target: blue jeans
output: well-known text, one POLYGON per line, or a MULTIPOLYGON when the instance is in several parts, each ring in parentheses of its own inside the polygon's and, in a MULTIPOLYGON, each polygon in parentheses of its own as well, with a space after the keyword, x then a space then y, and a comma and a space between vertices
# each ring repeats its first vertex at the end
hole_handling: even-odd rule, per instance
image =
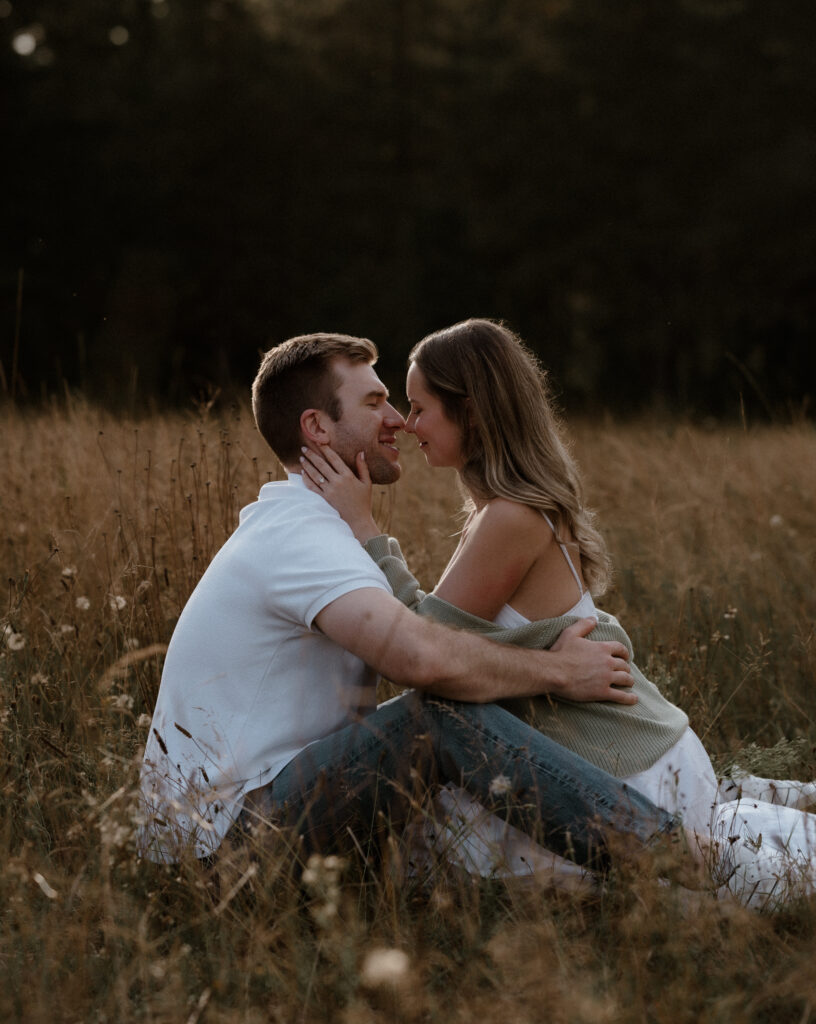
POLYGON ((399 829, 409 817, 418 779, 425 785, 458 784, 489 809, 554 851, 583 864, 601 864, 604 857, 604 838, 609 831, 633 837, 641 846, 678 827, 679 822, 644 796, 532 728, 496 704, 481 705, 449 701, 412 692, 381 705, 373 714, 306 747, 268 784, 250 793, 237 823, 239 832, 265 820, 296 829, 307 851, 332 852, 348 844, 348 830, 364 843, 383 813, 391 827, 399 829))

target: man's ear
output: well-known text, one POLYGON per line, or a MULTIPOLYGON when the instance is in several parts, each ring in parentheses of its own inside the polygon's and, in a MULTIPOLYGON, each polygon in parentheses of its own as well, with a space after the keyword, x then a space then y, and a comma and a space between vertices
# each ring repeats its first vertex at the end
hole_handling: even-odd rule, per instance
POLYGON ((300 415, 300 427, 305 445, 324 445, 329 444, 331 439, 326 427, 330 419, 324 411, 316 409, 307 409, 300 415))

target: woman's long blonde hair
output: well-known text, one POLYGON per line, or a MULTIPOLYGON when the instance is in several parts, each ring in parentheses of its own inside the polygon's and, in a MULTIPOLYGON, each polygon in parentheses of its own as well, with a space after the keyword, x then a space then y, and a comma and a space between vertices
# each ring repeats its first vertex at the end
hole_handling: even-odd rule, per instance
POLYGON ((483 498, 503 497, 546 512, 554 522, 558 539, 569 544, 573 537, 579 548, 582 574, 592 594, 601 595, 609 583, 610 564, 605 543, 594 525, 594 514, 583 505, 581 477, 566 445, 560 423, 553 407, 546 375, 535 356, 512 331, 499 322, 483 319, 470 319, 427 336, 412 349, 408 360, 420 369, 429 390, 441 400, 448 416, 462 430, 464 455, 461 477, 466 490, 483 498))

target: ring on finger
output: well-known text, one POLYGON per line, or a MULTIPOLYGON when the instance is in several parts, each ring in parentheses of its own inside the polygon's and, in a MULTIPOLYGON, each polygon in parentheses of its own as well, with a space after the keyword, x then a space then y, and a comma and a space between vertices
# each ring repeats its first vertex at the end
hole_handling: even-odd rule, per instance
POLYGON ((322 484, 326 482, 326 478, 325 477, 321 475, 319 478, 319 482, 322 484))

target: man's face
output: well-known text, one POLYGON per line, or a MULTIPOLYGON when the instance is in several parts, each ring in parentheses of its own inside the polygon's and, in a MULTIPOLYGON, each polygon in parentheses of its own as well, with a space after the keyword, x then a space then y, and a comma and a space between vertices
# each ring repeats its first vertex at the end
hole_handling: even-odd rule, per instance
POLYGON ((354 470, 356 455, 363 450, 372 481, 376 484, 391 484, 400 477, 399 450, 396 445, 396 433, 404 427, 404 419, 388 402, 388 392, 371 365, 363 363, 351 363, 343 358, 333 362, 333 370, 340 382, 337 393, 341 406, 341 419, 326 426, 331 436, 331 446, 350 468, 354 470))

